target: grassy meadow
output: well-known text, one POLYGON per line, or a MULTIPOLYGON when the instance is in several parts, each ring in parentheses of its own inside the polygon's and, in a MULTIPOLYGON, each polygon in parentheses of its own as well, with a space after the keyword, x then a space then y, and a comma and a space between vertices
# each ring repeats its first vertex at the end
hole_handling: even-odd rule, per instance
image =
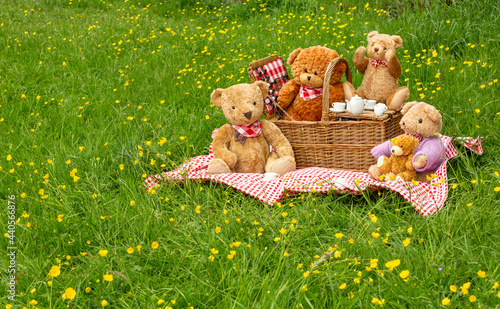
POLYGON ((500 105, 499 100, 500 2, 462 1, 323 1, 292 0, 252 1, 80 0, 0 0, 0 191, 1 217, 0 256, 0 308, 277 308, 500 308, 500 105), (250 81, 246 71, 248 63, 275 53, 285 57, 295 48, 322 45, 335 49, 352 64, 354 86, 359 87, 362 77, 354 68, 352 58, 357 46, 366 45, 366 34, 373 30, 403 37, 403 47, 396 52, 404 70, 398 82, 411 90, 410 100, 424 101, 437 107, 443 115, 443 135, 484 137, 484 154, 479 156, 457 145, 459 155, 448 164, 450 191, 446 204, 436 215, 422 217, 394 191, 369 192, 363 196, 314 194, 291 195, 273 208, 225 185, 199 182, 161 186, 152 195, 139 188, 146 177, 172 169, 191 157, 208 154, 212 131, 226 122, 221 110, 209 103, 212 90, 250 81), (9 298, 11 251, 15 250, 15 301, 9 298), (335 251, 325 264, 313 265, 326 251, 335 251), (11 208, 15 208, 15 229, 9 222, 11 208))

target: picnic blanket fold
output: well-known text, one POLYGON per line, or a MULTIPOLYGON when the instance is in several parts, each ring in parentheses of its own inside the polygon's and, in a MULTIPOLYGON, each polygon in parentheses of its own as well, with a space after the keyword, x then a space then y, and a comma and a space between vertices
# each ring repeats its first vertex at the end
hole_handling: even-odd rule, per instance
MULTIPOLYGON (((269 205, 273 205, 285 198, 287 194, 294 194, 303 192, 324 193, 346 193, 359 195, 368 190, 373 191, 383 189, 388 189, 398 193, 413 206, 416 211, 425 216, 438 212, 443 206, 448 196, 448 182, 446 161, 439 167, 430 183, 415 182, 416 184, 399 180, 384 182, 372 179, 368 173, 329 169, 314 167, 302 169, 287 173, 276 180, 264 180, 264 174, 251 174, 235 173, 211 175, 205 173, 209 163, 213 158, 212 146, 208 155, 195 157, 184 162, 176 169, 157 175, 149 176, 144 182, 144 188, 149 191, 163 184, 188 180, 202 180, 225 184, 245 193, 269 205)), ((460 137, 452 138, 440 134, 444 147, 447 160, 459 155, 452 142, 454 141, 479 154, 483 154, 482 142, 483 138, 460 137)))

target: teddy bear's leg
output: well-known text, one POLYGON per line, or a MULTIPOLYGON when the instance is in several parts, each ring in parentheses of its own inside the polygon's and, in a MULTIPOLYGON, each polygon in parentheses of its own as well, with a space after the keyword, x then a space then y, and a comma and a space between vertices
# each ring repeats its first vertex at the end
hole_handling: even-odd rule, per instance
POLYGON ((416 176, 416 181, 422 182, 425 183, 430 183, 432 178, 431 176, 432 172, 426 172, 422 173, 417 173, 416 176))
POLYGON ((368 171, 372 178, 376 180, 383 181, 385 177, 384 173, 376 166, 378 165, 371 165, 368 171), (384 177, 381 176, 384 175, 384 177))
POLYGON ((356 91, 352 84, 349 82, 347 81, 343 83, 344 97, 345 100, 351 100, 351 98, 355 95, 356 91))
POLYGON ((279 158, 275 151, 271 152, 266 163, 265 170, 265 172, 276 173, 280 175, 281 176, 287 173, 288 172, 293 171, 296 169, 296 165, 295 160, 294 158, 290 156, 286 156, 279 158))
POLYGON ((216 174, 227 173, 231 173, 231 171, 229 167, 222 159, 218 158, 214 158, 208 165, 208 168, 206 174, 216 174))
POLYGON ((284 120, 285 120, 292 121, 290 120, 297 121, 301 121, 302 119, 300 115, 297 111, 293 105, 291 106, 290 106, 285 110, 286 114, 284 116, 284 120))
POLYGON ((415 176, 416 173, 413 171, 406 171, 398 173, 397 177, 400 177, 403 181, 408 182, 412 180, 415 176))
POLYGON ((391 172, 390 172, 386 174, 385 181, 392 181, 396 180, 397 176, 397 175, 391 172))
POLYGON ((355 95, 356 94, 360 97, 364 99, 366 99, 366 93, 365 95, 363 88, 361 86, 355 91, 355 95))
POLYGON ((386 98, 387 105, 389 109, 398 111, 399 110, 403 107, 404 102, 408 99, 410 93, 408 88, 404 86, 398 88, 386 98))

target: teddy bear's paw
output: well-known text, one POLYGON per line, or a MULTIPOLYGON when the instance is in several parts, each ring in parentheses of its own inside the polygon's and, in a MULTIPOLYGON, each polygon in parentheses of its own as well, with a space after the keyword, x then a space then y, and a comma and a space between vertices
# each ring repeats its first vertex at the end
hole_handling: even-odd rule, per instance
POLYGON ((221 159, 216 158, 211 161, 210 160, 206 174, 216 174, 227 173, 231 173, 231 171, 227 164, 221 159))
POLYGON ((266 172, 279 174, 281 176, 291 171, 297 170, 296 169, 296 163, 294 158, 290 156, 284 156, 276 160, 267 166, 266 167, 266 172))
POLYGON ((415 159, 413 163, 414 168, 420 168, 418 169, 425 167, 427 163, 427 157, 424 155, 418 155, 415 159))

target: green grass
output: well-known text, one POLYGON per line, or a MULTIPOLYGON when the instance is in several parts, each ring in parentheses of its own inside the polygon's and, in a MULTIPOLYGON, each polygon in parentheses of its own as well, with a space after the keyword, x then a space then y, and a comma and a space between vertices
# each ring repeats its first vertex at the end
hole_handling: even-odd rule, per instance
MULTIPOLYGON (((451 1, 372 2, 320 3, 313 1, 237 1, 222 5, 214 1, 116 1, 78 0, 1 2, 0 24, 0 186, 2 235, 8 231, 7 207, 10 196, 15 196, 17 263, 15 304, 7 299, 8 259, 1 258, 1 305, 12 304, 16 308, 100 308, 104 299, 110 308, 311 308, 380 307, 375 298, 390 308, 425 308, 442 306, 442 299, 451 299, 449 307, 499 308, 500 254, 500 191, 498 68, 500 7, 497 2, 451 1), (458 147, 459 156, 448 164, 449 184, 456 184, 441 212, 423 218, 395 192, 368 193, 364 196, 308 194, 293 195, 272 208, 240 192, 221 184, 190 182, 158 188, 153 196, 140 189, 145 176, 172 169, 190 157, 208 154, 211 131, 226 122, 221 110, 210 105, 211 90, 249 81, 245 71, 249 62, 276 53, 285 57, 295 48, 322 44, 336 50, 351 62, 356 47, 366 44, 366 34, 372 30, 401 36, 405 42, 398 54, 404 70, 399 84, 409 86, 412 99, 434 104, 444 115, 443 135, 485 137, 482 157, 458 147), (340 255, 312 269, 312 264, 334 245, 340 255), (74 301, 61 298, 67 287, 76 290, 74 301), (59 266, 61 274, 51 279, 47 276, 52 266, 59 266), (390 271, 384 264, 399 259, 401 264, 390 271), (398 275, 404 270, 410 271, 407 283, 398 275), (377 267, 367 271, 372 259, 378 259, 377 267), (103 280, 106 273, 114 275, 111 283, 103 280), (467 295, 459 288, 470 281, 467 295), (107 250, 109 254, 100 257, 99 250, 107 250), (405 248, 403 240, 412 240, 405 248)), ((0 255, 8 254, 8 237, 0 237, 0 255)), ((354 86, 360 86, 362 76, 353 70, 354 86)))

